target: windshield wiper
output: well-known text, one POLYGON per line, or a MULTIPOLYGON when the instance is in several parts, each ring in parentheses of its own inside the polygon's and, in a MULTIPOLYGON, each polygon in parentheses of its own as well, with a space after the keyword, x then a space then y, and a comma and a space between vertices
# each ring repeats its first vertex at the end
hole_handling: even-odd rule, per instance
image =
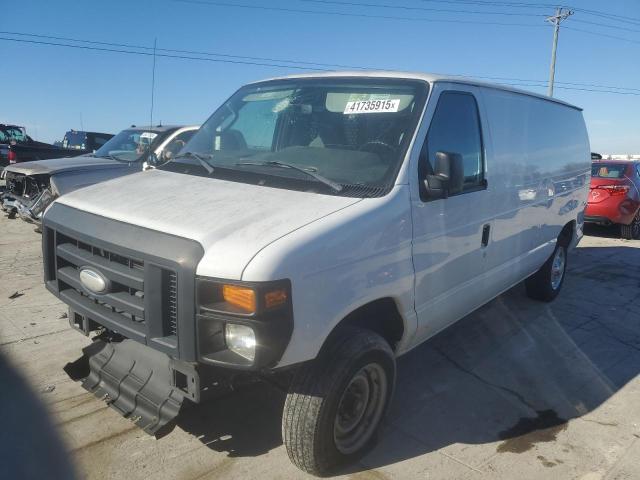
POLYGON ((278 161, 267 161, 265 162, 239 162, 235 165, 250 165, 271 167, 286 168, 292 169, 304 173, 322 183, 328 186, 335 191, 339 192, 343 190, 343 186, 317 173, 296 165, 278 161))
POLYGON ((123 159, 117 157, 117 156, 110 154, 105 155, 101 155, 99 156, 94 154, 93 156, 97 158, 104 158, 109 159, 120 162, 130 162, 130 161, 123 159))
MULTIPOLYGON (((180 158, 195 158, 200 164, 208 173, 210 175, 214 172, 214 168, 200 155, 193 152, 186 152, 182 154, 173 157, 174 160, 180 158)), ((210 159, 213 156, 209 156, 210 159)))

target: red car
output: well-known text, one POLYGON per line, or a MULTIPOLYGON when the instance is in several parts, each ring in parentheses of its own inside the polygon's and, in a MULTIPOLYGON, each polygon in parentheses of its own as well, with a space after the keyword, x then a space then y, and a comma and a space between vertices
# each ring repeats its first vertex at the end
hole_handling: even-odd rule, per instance
POLYGON ((628 239, 640 239, 640 161, 598 161, 592 163, 592 173, 589 198, 585 213, 585 221, 605 225, 620 224, 622 238, 628 239))

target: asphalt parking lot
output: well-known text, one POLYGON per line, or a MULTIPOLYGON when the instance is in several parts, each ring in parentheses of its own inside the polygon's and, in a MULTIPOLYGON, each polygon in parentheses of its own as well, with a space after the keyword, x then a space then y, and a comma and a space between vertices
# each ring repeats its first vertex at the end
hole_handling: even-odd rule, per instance
MULTIPOLYGON (((421 478, 426 479, 578 479, 587 480, 640 478, 640 315, 640 242, 618 240, 614 230, 593 229, 570 259, 570 270, 560 297, 550 305, 529 301, 519 285, 401 359, 395 398, 382 432, 379 445, 357 464, 342 473, 344 478, 363 479, 421 478)), ((40 238, 31 225, 1 216, 0 221, 0 355, 18 371, 50 413, 81 478, 244 479, 306 478, 290 464, 279 435, 283 394, 268 385, 256 385, 217 402, 195 406, 182 413, 173 431, 159 439, 149 437, 69 379, 61 367, 77 358, 89 340, 69 328, 65 306, 46 291, 42 284, 40 238)), ((32 442, 28 435, 17 434, 15 442, 32 442)))

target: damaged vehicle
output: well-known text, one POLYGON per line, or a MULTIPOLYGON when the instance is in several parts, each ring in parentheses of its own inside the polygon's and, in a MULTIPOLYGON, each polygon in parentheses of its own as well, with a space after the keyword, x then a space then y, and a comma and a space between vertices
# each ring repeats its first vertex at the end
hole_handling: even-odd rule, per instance
MULTIPOLYGON (((65 368, 73 378, 149 434, 168 430, 186 402, 199 403, 232 389, 249 377, 286 389, 281 431, 288 456, 299 469, 323 476, 362 454, 371 445, 393 395, 397 358, 523 280, 530 298, 551 302, 563 287, 569 250, 581 240, 590 169, 589 142, 581 109, 553 98, 482 82, 421 74, 363 71, 286 77, 250 84, 238 90, 204 124, 178 156, 158 168, 75 191, 56 200, 43 216, 43 262, 46 288, 69 306, 70 325, 90 338, 80 358, 65 368), (535 198, 517 195, 533 169, 542 185, 565 182, 566 190, 540 189, 535 198)), ((218 408, 213 402, 199 408, 218 408)))
POLYGON ((151 127, 133 127, 124 130, 109 140, 93 154, 76 157, 27 162, 9 166, 5 169, 6 189, 0 197, 0 206, 12 218, 18 215, 25 221, 39 225, 42 213, 55 198, 82 187, 114 178, 138 172, 150 165, 148 161, 151 157, 153 165, 167 161, 175 156, 197 130, 198 126, 182 126, 171 125, 151 127))

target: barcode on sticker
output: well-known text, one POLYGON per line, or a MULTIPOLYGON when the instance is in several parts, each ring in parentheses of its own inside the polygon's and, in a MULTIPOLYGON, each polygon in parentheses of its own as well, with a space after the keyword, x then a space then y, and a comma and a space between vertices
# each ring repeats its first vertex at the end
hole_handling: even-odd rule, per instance
POLYGON ((344 114, 359 114, 370 113, 393 112, 397 112, 400 104, 400 99, 390 99, 386 100, 373 100, 351 101, 347 102, 344 112, 344 114))

